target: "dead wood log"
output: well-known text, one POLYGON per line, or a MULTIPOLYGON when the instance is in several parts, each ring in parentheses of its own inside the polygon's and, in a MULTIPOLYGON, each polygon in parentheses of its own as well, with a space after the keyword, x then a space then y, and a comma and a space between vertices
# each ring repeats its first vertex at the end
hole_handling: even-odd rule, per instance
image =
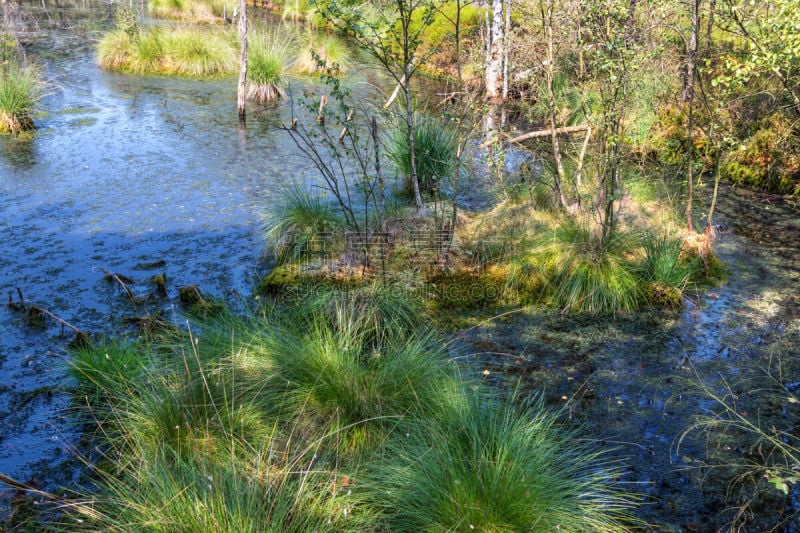
MULTIPOLYGON (((531 139, 551 136, 553 133, 560 134, 568 134, 586 131, 591 127, 588 125, 579 125, 577 126, 572 126, 553 129, 537 130, 533 131, 508 139, 507 142, 512 143, 517 143, 531 139)), ((481 148, 485 148, 492 144, 493 141, 486 141, 480 145, 481 148)))

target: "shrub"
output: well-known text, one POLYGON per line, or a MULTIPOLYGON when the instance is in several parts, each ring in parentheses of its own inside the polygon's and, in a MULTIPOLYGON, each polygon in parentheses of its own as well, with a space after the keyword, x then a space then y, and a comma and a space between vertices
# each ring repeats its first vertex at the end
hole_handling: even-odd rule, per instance
POLYGON ((736 184, 751 188, 783 193, 790 193, 800 188, 800 159, 797 155, 797 151, 800 146, 800 139, 793 130, 793 126, 782 113, 776 113, 758 123, 754 133, 742 144, 741 148, 730 153, 721 166, 720 170, 723 176, 736 184))
MULTIPOLYGON (((443 182, 451 177, 454 168, 457 139, 454 131, 439 119, 426 115, 416 115, 414 125, 415 163, 421 192, 431 194, 439 191, 443 182)), ((411 192, 411 159, 407 125, 403 122, 394 129, 390 140, 388 154, 398 173, 406 177, 404 192, 411 192)))
POLYGON ((38 102, 44 95, 45 85, 36 69, 32 67, 21 67, 11 64, 5 68, 0 68, 0 133, 17 134, 35 129, 32 114, 38 102))

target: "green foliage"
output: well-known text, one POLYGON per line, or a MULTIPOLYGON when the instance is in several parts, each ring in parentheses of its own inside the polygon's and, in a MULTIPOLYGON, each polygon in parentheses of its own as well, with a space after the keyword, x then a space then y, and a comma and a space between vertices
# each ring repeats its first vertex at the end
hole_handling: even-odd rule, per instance
POLYGON ((118 30, 106 34, 98 45, 97 63, 103 68, 111 69, 140 74, 173 74, 199 77, 224 75, 234 73, 238 68, 238 54, 232 40, 224 32, 185 27, 152 27, 138 33, 132 41, 125 32, 118 30))
POLYGON ((537 270, 546 283, 545 292, 551 305, 561 309, 579 312, 602 313, 631 312, 640 305, 640 283, 625 255, 632 247, 626 236, 615 233, 604 248, 595 236, 586 228, 566 221, 549 234, 537 240, 524 260, 537 270))
POLYGON ((267 250, 274 255, 277 264, 306 260, 313 257, 316 243, 325 243, 329 246, 335 244, 336 232, 344 226, 340 213, 333 205, 320 195, 295 187, 290 189, 262 215, 262 230, 267 243, 267 250))
POLYGON ((0 134, 18 134, 35 129, 32 116, 37 104, 44 94, 45 90, 45 85, 38 70, 33 67, 21 67, 12 62, 4 68, 0 68, 0 134))
POLYGON ((392 531, 531 531, 535 532, 572 531, 625 532, 626 510, 631 503, 609 483, 615 469, 598 463, 598 453, 577 438, 577 432, 556 422, 556 417, 537 403, 519 410, 480 394, 461 391, 438 421, 432 424, 426 421, 404 435, 398 435, 389 445, 384 455, 385 463, 378 464, 367 476, 369 488, 383 494, 380 503, 392 531))
MULTIPOLYGON (((455 34, 455 23, 458 7, 456 1, 448 1, 437 7, 432 16, 427 20, 428 15, 423 10, 418 10, 412 15, 410 29, 411 33, 420 33, 423 46, 432 51, 437 49, 453 41, 455 34)), ((459 32, 462 39, 471 35, 478 27, 481 21, 481 11, 477 6, 470 4, 464 5, 462 2, 460 17, 460 28, 459 32)))
POLYGON ((730 152, 721 165, 722 176, 739 185, 781 193, 791 193, 800 190, 800 139, 788 118, 783 113, 778 112, 759 122, 755 127, 755 131, 738 149, 730 152))
MULTIPOLYGON (((443 183, 452 177, 454 167, 457 141, 455 132, 441 120, 435 117, 427 115, 417 115, 414 121, 414 143, 416 167, 420 188, 423 193, 433 194, 439 191, 443 183)), ((389 156, 395 166, 398 173, 406 177, 405 192, 412 191, 412 185, 410 181, 411 171, 411 155, 409 143, 408 129, 405 123, 401 122, 393 130, 390 140, 389 156)))
POLYGON ((116 28, 124 32, 131 40, 138 34, 140 30, 136 14, 130 7, 118 6, 115 12, 115 24, 116 28))
POLYGON ((292 40, 276 33, 258 35, 248 43, 248 70, 247 74, 248 78, 247 98, 258 101, 272 101, 286 96, 282 86, 285 82, 286 75, 291 57, 293 45, 292 40))

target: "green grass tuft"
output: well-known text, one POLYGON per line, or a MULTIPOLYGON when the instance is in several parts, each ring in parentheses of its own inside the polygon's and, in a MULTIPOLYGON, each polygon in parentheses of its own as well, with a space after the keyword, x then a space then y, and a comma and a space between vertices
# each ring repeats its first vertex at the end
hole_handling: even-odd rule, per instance
POLYGON ((335 237, 336 231, 343 227, 343 220, 336 207, 318 194, 295 187, 281 195, 278 202, 262 215, 263 234, 267 243, 268 252, 274 255, 277 264, 307 260, 315 240, 327 242, 335 237))
POLYGON ((640 304, 640 282, 625 255, 630 252, 631 247, 626 236, 617 233, 605 247, 601 248, 588 228, 567 221, 557 227, 554 231, 537 240, 526 259, 540 274, 546 282, 545 292, 551 304, 563 310, 592 313, 633 312, 640 304))
POLYGON ((34 126, 32 115, 40 99, 44 96, 45 86, 38 71, 32 67, 20 67, 12 64, 0 69, 0 133, 15 134, 33 130, 34 126))
POLYGON ((531 531, 535 532, 576 531, 622 532, 631 501, 613 486, 614 469, 597 461, 600 456, 591 446, 578 439, 577 431, 556 423, 556 417, 537 403, 522 411, 473 392, 463 392, 449 411, 437 422, 426 421, 405 435, 397 435, 384 453, 384 463, 377 464, 370 474, 369 486, 383 495, 380 501, 391 531, 531 531))
MULTIPOLYGON (((443 181, 451 178, 454 167, 457 141, 454 131, 440 119, 426 115, 416 115, 414 127, 415 162, 421 193, 434 193, 440 189, 443 181)), ((406 177, 405 192, 411 192, 411 159, 407 125, 403 121, 394 129, 389 142, 389 155, 398 173, 406 177)))
POLYGON ((248 76, 247 99, 265 102, 285 97, 285 92, 282 86, 285 83, 291 57, 293 43, 276 32, 271 35, 265 34, 252 39, 248 46, 248 76))

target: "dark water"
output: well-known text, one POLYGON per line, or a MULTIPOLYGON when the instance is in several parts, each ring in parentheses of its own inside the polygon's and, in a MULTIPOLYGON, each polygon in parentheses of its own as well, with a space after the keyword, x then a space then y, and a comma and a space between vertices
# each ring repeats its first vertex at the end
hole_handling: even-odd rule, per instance
MULTIPOLYGON (((561 315, 556 312, 535 309, 497 319, 465 334, 466 349, 485 370, 486 380, 542 394, 549 404, 562 410, 563 418, 583 427, 585 437, 596 441, 622 467, 621 485, 643 499, 636 513, 647 531, 727 531, 736 518, 735 506, 746 504, 755 479, 747 478, 744 492, 730 483, 733 470, 704 468, 710 463, 759 461, 759 450, 749 435, 731 429, 726 437, 718 431, 697 431, 681 436, 700 417, 720 408, 697 388, 701 383, 707 390, 735 402, 739 411, 770 432, 775 427, 794 436, 786 442, 797 447, 800 409, 787 399, 800 383, 800 204, 789 199, 722 187, 716 220, 722 227, 714 251, 725 263, 730 274, 726 285, 701 291, 680 313, 645 311, 611 320, 561 315)), ((732 531, 768 531, 780 520, 799 512, 796 495, 787 497, 772 488, 762 500, 752 501, 743 516, 746 525, 732 531)), ((797 517, 781 526, 778 531, 800 531, 797 517)))
MULTIPOLYGON (((130 303, 119 286, 104 279, 104 269, 130 277, 138 296, 151 291, 150 276, 165 272, 169 297, 155 304, 177 314, 177 287, 195 283, 208 295, 229 300, 247 297, 262 266, 259 255, 264 245, 259 234, 259 214, 277 191, 294 181, 312 180, 312 169, 277 126, 289 119, 287 107, 251 109, 245 135, 239 130, 235 101, 236 79, 201 81, 160 77, 143 77, 103 72, 94 65, 94 44, 105 22, 105 4, 98 5, 91 26, 80 26, 79 16, 61 20, 55 10, 39 17, 26 35, 28 59, 43 66, 52 93, 44 99, 33 140, 0 139, 0 297, 18 299, 18 288, 29 302, 45 308, 79 329, 99 335, 124 332, 123 318, 144 315, 149 309, 130 303), (161 261, 163 265, 151 269, 146 264, 161 261), (54 24, 45 31, 41 26, 49 21, 54 24)), ((73 335, 49 320, 40 328, 30 328, 21 315, 2 304, 0 308, 0 472, 22 481, 30 480, 51 487, 61 482, 59 465, 68 460, 77 435, 67 420, 70 399, 65 350, 73 335)), ((9 494, 0 487, 0 517, 9 494)))
MULTIPOLYGON (((235 79, 196 81, 185 79, 134 76, 104 72, 95 67, 93 47, 107 23, 105 3, 64 17, 57 11, 38 13, 27 37, 28 58, 42 65, 54 90, 46 97, 33 140, 0 139, 0 298, 18 293, 77 327, 98 334, 115 334, 128 330, 122 320, 148 311, 128 301, 120 287, 104 279, 103 268, 132 278, 134 291, 142 295, 153 289, 148 279, 165 271, 169 297, 156 303, 178 319, 177 287, 196 283, 205 293, 232 301, 244 301, 261 271, 259 215, 279 190, 294 181, 313 181, 314 170, 277 127, 290 119, 287 106, 250 110, 246 133, 240 132, 235 112, 235 79)), ((512 381, 520 377, 587 428, 587 437, 598 439, 626 464, 623 480, 646 498, 640 517, 661 531, 714 531, 731 517, 721 496, 726 488, 707 480, 701 484, 699 471, 684 468, 706 453, 702 439, 687 439, 679 450, 675 441, 695 416, 711 406, 700 395, 690 394, 683 380, 696 375, 718 388, 772 355, 796 361, 800 342, 800 208, 788 200, 725 188, 721 196, 718 221, 727 227, 715 249, 732 271, 728 285, 702 293, 681 314, 651 313, 601 322, 539 311, 513 315, 469 332, 465 343, 492 378, 499 373, 512 381)), ((77 433, 69 421, 70 381, 66 374, 66 346, 73 336, 50 320, 43 328, 30 328, 19 314, 0 306, 0 472, 50 489, 70 481, 77 433)), ((6 511, 13 492, 0 488, 0 518, 6 511)))

